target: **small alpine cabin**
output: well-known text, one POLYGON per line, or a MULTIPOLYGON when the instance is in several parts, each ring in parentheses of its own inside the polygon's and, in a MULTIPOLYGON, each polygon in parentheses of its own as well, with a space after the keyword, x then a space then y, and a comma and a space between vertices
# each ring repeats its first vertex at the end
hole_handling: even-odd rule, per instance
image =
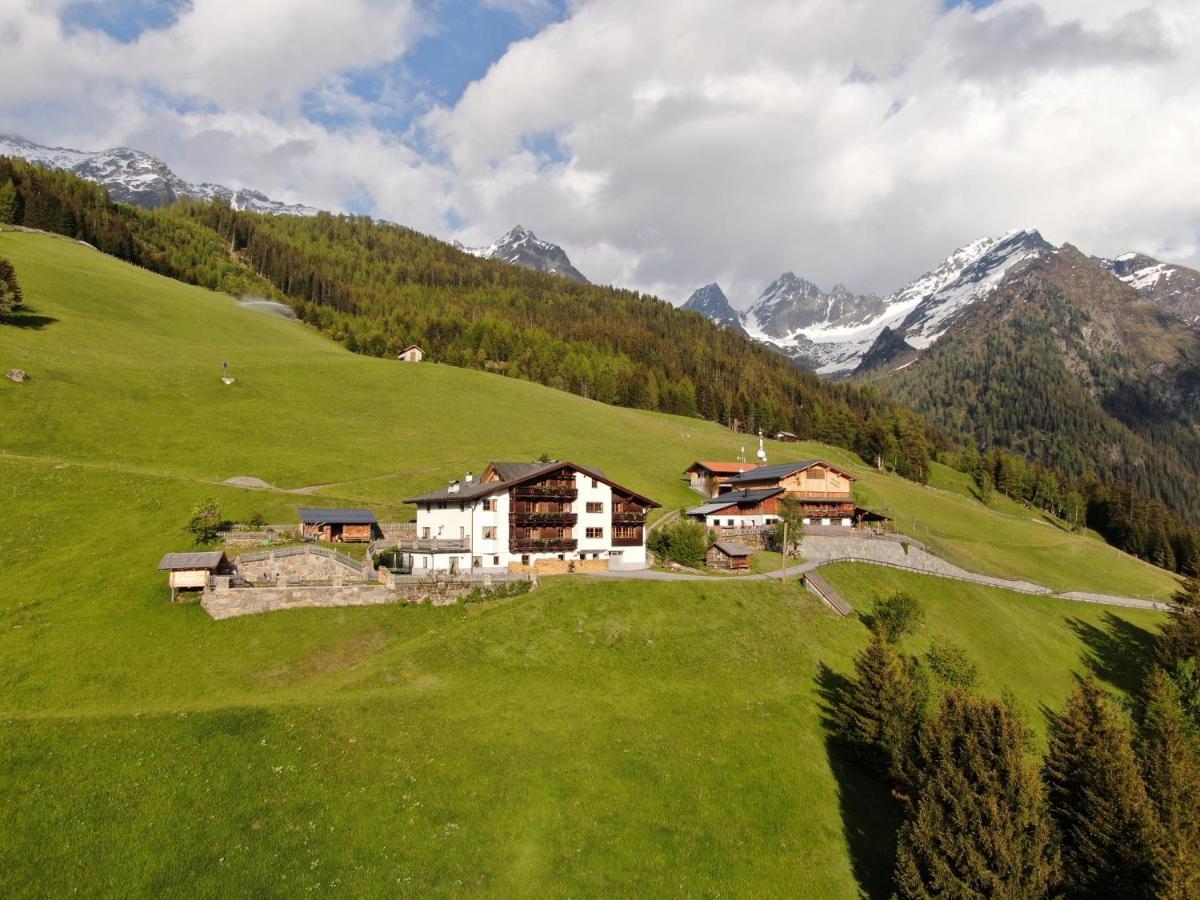
POLYGON ((347 542, 368 542, 383 535, 374 514, 369 510, 360 508, 300 508, 301 534, 303 538, 332 543, 347 542))
POLYGON ((414 344, 407 347, 398 354, 398 360, 405 362, 422 362, 424 355, 423 350, 418 346, 414 344))
POLYGON ((714 461, 696 461, 684 471, 684 476, 688 479, 690 487, 705 496, 714 497, 724 490, 732 478, 756 468, 755 463, 714 461))
POLYGON ((230 574, 233 568, 224 551, 166 553, 160 562, 157 570, 169 572, 169 583, 172 590, 172 602, 175 601, 179 590, 202 590, 208 587, 210 579, 214 576, 230 574))
POLYGON ((750 558, 753 552, 752 548, 740 542, 727 540, 719 540, 710 547, 706 554, 706 563, 709 568, 736 571, 750 569, 750 558))

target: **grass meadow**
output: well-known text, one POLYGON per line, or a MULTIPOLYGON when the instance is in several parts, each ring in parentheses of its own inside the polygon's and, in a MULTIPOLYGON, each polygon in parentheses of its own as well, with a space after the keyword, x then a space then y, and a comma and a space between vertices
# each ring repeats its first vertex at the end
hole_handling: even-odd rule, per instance
MULTIPOLYGON (((0 232, 0 255, 14 261, 30 309, 0 329, 0 368, 25 367, 30 383, 0 382, 0 883, 2 896, 290 896, 330 890, 354 896, 887 896, 897 811, 891 798, 827 745, 822 724, 832 689, 868 636, 861 620, 839 619, 796 585, 724 579, 678 583, 549 578, 531 595, 464 606, 297 610, 213 623, 197 605, 172 606, 157 561, 164 551, 188 547, 183 525, 194 502, 214 496, 229 517, 288 521, 297 505, 365 503, 383 519, 407 515, 402 498, 497 458, 529 458, 543 451, 592 465, 673 508, 695 502, 679 475, 692 459, 731 457, 742 439, 710 423, 608 407, 528 383, 426 363, 411 365, 353 356, 300 325, 149 274, 61 238, 0 232), (220 483, 233 476, 257 476, 278 489, 250 490, 220 483), (221 384, 223 361, 239 380, 221 384)), ((915 653, 939 637, 964 646, 979 665, 983 690, 1011 693, 1042 741, 1046 711, 1062 703, 1075 675, 1092 668, 1118 693, 1130 689, 1158 622, 1155 614, 1071 603, 848 564, 825 570, 830 581, 864 612, 882 594, 904 588, 924 600, 928 621, 908 642, 915 653)), ((943 553, 974 569, 1070 588, 1165 596, 1172 578, 1083 535, 1071 535, 1019 508, 984 507, 943 471, 929 488, 874 472, 833 447, 771 446, 772 459, 826 455, 862 475, 861 494, 943 553)))

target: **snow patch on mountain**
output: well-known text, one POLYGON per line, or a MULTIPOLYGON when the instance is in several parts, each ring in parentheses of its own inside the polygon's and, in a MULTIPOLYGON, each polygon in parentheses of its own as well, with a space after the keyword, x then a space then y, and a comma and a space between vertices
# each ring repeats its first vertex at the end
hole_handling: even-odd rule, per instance
POLYGON ((484 259, 496 259, 510 264, 558 275, 583 283, 588 283, 587 278, 572 265, 566 253, 560 246, 540 239, 530 230, 518 225, 494 243, 486 247, 467 248, 461 244, 455 244, 465 252, 484 259))
POLYGON ((93 152, 57 147, 46 147, 16 136, 0 135, 0 155, 16 157, 52 168, 68 170, 81 177, 105 186, 114 201, 152 209, 184 199, 206 202, 219 198, 229 203, 232 208, 270 214, 315 215, 319 210, 302 204, 284 204, 254 190, 234 189, 211 183, 192 184, 181 179, 161 160, 136 149, 121 147, 93 152))
POLYGON ((788 271, 774 281, 737 320, 749 337, 778 350, 802 365, 827 375, 847 374, 856 368, 887 328, 893 348, 898 340, 915 350, 924 350, 944 334, 968 307, 989 295, 1016 264, 1054 249, 1036 230, 1014 231, 997 238, 981 238, 957 249, 935 268, 883 299, 873 295, 855 295, 840 284, 828 292, 788 271))

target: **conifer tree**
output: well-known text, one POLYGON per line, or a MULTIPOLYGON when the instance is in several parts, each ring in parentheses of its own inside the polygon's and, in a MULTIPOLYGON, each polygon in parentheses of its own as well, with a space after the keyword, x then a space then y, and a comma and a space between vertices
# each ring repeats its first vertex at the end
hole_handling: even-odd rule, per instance
POLYGON ((1200 673, 1196 670, 1200 660, 1200 579, 1193 577, 1186 580, 1172 598, 1174 605, 1170 618, 1160 631, 1156 647, 1156 662, 1174 682, 1181 693, 1183 703, 1196 722, 1200 724, 1200 673))
POLYGON ((17 211, 17 195, 15 186, 11 179, 7 179, 0 186, 0 224, 10 224, 15 223, 17 211))
POLYGON ((875 771, 895 784, 905 786, 909 781, 909 764, 916 729, 921 713, 922 704, 918 687, 914 682, 911 665, 889 642, 882 628, 877 626, 868 645, 855 659, 855 675, 841 696, 836 718, 838 735, 850 744, 875 771))
POLYGON ((1056 880, 1056 861, 1041 782, 1024 755, 1027 738, 1024 723, 1005 703, 953 691, 943 696, 937 713, 921 728, 916 770, 920 773, 916 797, 900 833, 895 877, 897 893, 902 898, 955 897, 1031 898, 1047 896, 1056 880))
POLYGON ((1146 787, 1159 823, 1158 840, 1155 849, 1156 895, 1167 900, 1182 900, 1200 896, 1200 758, 1197 754, 1196 727, 1185 710, 1177 687, 1161 669, 1155 668, 1146 681, 1144 705, 1137 748, 1146 787))
POLYGON ((1099 897, 1148 898, 1154 896, 1155 818, 1133 751, 1129 730, 1117 716, 1094 677, 1080 683, 1052 723, 1052 738, 1043 773, 1052 817, 1055 823, 1062 855, 1062 874, 1066 897, 1099 897))
POLYGON ((0 314, 4 314, 12 311, 21 305, 22 299, 22 293, 16 278, 15 272, 10 262, 6 259, 0 257, 0 314))

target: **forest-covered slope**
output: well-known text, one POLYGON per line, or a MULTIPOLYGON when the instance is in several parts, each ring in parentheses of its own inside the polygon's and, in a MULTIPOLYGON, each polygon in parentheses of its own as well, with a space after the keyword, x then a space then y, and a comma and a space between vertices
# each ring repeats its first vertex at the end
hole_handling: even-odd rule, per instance
POLYGON ((59 233, 93 244, 105 252, 187 282, 235 294, 253 293, 290 300, 303 319, 356 352, 385 357, 415 342, 434 360, 534 381, 611 404, 700 417, 770 434, 783 429, 856 450, 870 459, 885 451, 896 471, 919 480, 926 478, 932 435, 922 419, 871 388, 824 382, 742 337, 719 328, 700 316, 637 292, 594 286, 473 256, 433 237, 361 217, 322 215, 314 217, 272 216, 233 211, 227 204, 181 203, 153 213, 111 203, 101 188, 71 175, 0 159, 0 220, 59 233))

